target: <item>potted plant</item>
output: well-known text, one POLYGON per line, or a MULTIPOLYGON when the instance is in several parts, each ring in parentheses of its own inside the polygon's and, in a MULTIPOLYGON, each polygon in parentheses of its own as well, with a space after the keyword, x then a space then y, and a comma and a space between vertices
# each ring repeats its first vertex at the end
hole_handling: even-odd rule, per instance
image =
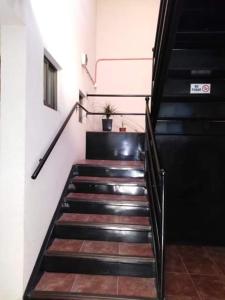
POLYGON ((126 132, 126 127, 123 125, 125 125, 124 121, 122 121, 122 125, 119 129, 120 132, 126 132))
POLYGON ((106 117, 106 119, 102 119, 102 123, 103 131, 111 131, 112 129, 112 119, 110 119, 110 116, 117 110, 110 104, 106 104, 104 107, 104 113, 106 117))

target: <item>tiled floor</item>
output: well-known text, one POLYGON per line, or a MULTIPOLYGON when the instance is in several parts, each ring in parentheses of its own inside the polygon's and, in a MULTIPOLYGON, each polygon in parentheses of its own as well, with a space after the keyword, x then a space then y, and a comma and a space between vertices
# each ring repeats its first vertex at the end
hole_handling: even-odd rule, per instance
POLYGON ((35 289, 43 291, 50 291, 73 292, 91 294, 97 294, 102 295, 102 294, 114 296, 114 295, 121 296, 128 296, 151 297, 155 297, 156 295, 154 280, 150 278, 143 278, 120 276, 113 276, 91 275, 77 274, 49 273, 45 272, 35 289))
POLYGON ((99 241, 81 240, 59 239, 55 239, 50 247, 48 251, 64 251, 76 253, 89 253, 96 254, 117 255, 147 257, 153 257, 152 248, 150 244, 140 243, 127 243, 117 242, 99 241))
POLYGON ((213 247, 179 246, 171 245, 167 246, 166 265, 166 288, 167 300, 225 300, 225 248, 213 247))
MULTIPOLYGON (((209 247, 179 246, 172 245, 167 246, 166 265, 166 300, 225 300, 225 248, 209 247)), ((45 273, 35 290, 50 291, 71 291, 80 293, 85 292, 100 294, 148 297, 155 297, 154 280, 147 278, 140 278, 121 276, 96 276, 77 274, 63 274, 45 273)), ((104 250, 117 253, 118 249, 118 244, 113 242, 110 244, 106 242, 104 250)), ((72 241, 68 245, 68 251, 81 247, 83 243, 72 241)), ((91 242, 87 241, 87 251, 92 251, 94 246, 95 251, 104 251, 96 245, 91 242)), ((127 254, 129 250, 124 243, 124 250, 127 254)), ((60 248, 60 242, 54 246, 60 248)))

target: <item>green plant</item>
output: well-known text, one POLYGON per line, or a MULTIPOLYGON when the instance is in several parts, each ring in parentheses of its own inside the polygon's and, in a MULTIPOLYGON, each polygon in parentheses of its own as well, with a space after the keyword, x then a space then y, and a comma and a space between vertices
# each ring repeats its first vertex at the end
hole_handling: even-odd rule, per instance
POLYGON ((126 122, 122 121, 122 125, 121 128, 125 128, 125 123, 126 122))
POLYGON ((104 107, 104 114, 105 114, 107 119, 109 119, 112 114, 116 112, 116 108, 110 104, 106 104, 104 107))

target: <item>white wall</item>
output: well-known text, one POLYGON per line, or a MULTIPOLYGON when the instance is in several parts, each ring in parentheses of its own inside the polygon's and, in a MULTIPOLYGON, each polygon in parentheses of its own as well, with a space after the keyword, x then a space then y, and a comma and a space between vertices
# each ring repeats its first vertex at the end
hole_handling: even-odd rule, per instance
MULTIPOLYGON (((122 58, 145 57, 152 57, 152 49, 154 45, 156 27, 157 23, 159 5, 160 1, 156 0, 97 0, 97 26, 96 53, 97 59, 102 58, 122 58)), ((97 86, 96 93, 146 94, 151 94, 151 75, 152 61, 114 61, 112 62, 103 62, 99 63, 98 67, 97 86)), ((92 110, 98 111, 102 111, 105 102, 110 102, 116 107, 118 112, 145 112, 145 100, 133 98, 129 99, 124 98, 98 99, 91 100, 90 106, 92 110)), ((124 120, 127 125, 129 131, 144 131, 144 117, 124 117, 124 120)), ((89 129, 101 130, 101 117, 96 123, 96 116, 94 120, 90 118, 89 129)), ((113 130, 117 131, 121 124, 122 117, 114 117, 114 126, 113 130)))
MULTIPOLYGON (((27 283, 51 219, 58 202, 66 180, 73 162, 84 157, 85 153, 85 138, 86 124, 78 124, 78 113, 74 115, 38 177, 34 182, 30 177, 32 173, 75 102, 78 100, 79 88, 85 93, 93 88, 81 67, 80 60, 80 53, 85 52, 89 54, 89 63, 93 71, 95 59, 95 44, 96 4, 95 0, 62 0, 33 0, 32 5, 34 16, 27 0, 21 8, 23 25, 15 27, 2 23, 2 41, 1 46, 2 72, 1 115, 0 126, 1 130, 0 141, 1 182, 0 197, 4 200, 0 214, 0 228, 8 230, 1 233, 1 259, 0 278, 3 285, 0 289, 0 299, 13 300, 22 299, 22 293, 27 283), (62 68, 58 75, 58 112, 54 111, 43 105, 43 64, 44 46, 48 50, 62 68)), ((16 0, 12 3, 23 3, 19 0, 16 0)))
POLYGON ((28 51, 27 114, 27 126, 26 158, 27 156, 26 173, 25 235, 25 283, 28 278, 37 255, 37 251, 50 223, 50 219, 57 204, 70 169, 73 162, 85 157, 85 138, 86 126, 78 123, 78 114, 74 115, 41 173, 36 181, 29 179, 39 160, 75 102, 78 100, 79 88, 85 93, 92 88, 81 67, 80 60, 80 52, 88 52, 90 59, 90 65, 94 66, 95 56, 95 1, 85 0, 78 1, 68 0, 66 6, 64 1, 39 1, 34 0, 32 4, 42 36, 43 42, 42 44, 32 19, 29 20, 28 32, 29 38, 28 51), (59 72, 58 113, 42 105, 43 93, 42 87, 43 82, 43 44, 59 64, 63 69, 59 72), (54 5, 54 12, 51 16, 51 22, 49 22, 49 13, 54 5))
MULTIPOLYGON (((80 52, 87 53, 89 58, 88 67, 93 75, 96 49, 98 57, 116 57, 151 56, 159 0, 98 0, 98 8, 95 0, 5 0, 0 2, 1 48, 1 63, 0 158, 0 197, 1 201, 0 220, 1 239, 0 256, 0 299, 9 300, 21 300, 23 291, 28 280, 70 169, 73 162, 84 157, 86 124, 79 124, 77 114, 73 117, 36 181, 30 179, 31 174, 74 103, 78 98, 79 87, 84 93, 95 91, 85 72, 80 65, 80 52), (59 72, 58 101, 58 111, 56 112, 43 105, 43 62, 44 46, 48 50, 63 69, 59 72), (97 27, 97 48, 95 44, 96 32, 96 9, 98 14, 97 27), (32 1, 33 14, 29 5, 32 1)), ((96 92, 131 93, 145 93, 150 91, 150 82, 151 66, 147 63, 119 63, 99 64, 97 88, 96 92)), ((113 103, 121 111, 143 111, 144 107, 139 101, 128 102, 123 99, 123 103, 113 103)), ((93 101, 87 100, 91 102, 89 106, 96 110, 100 109, 106 100, 93 101)), ((100 124, 95 117, 90 129, 100 129, 100 124)))
POLYGON ((24 184, 25 172, 25 90, 26 57, 25 55, 26 39, 25 30, 23 26, 2 26, 1 30, 1 122, 0 127, 1 131, 0 152, 0 197, 1 201, 0 218, 0 235, 1 239, 0 256, 0 299, 18 300, 23 291, 23 255, 24 245, 23 240, 24 234, 23 230, 24 206, 24 198, 25 188, 24 184))
POLYGON ((27 1, 25 0, 1 0, 0 3, 0 24, 9 25, 21 24, 21 22, 24 17, 25 10, 24 9, 24 1, 27 1))

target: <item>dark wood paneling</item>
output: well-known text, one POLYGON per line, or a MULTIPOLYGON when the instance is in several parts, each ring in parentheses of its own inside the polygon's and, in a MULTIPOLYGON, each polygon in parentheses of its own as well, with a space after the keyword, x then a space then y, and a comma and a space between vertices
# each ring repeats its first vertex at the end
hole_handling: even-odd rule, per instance
POLYGON ((140 160, 141 152, 144 151, 144 140, 145 138, 144 133, 128 133, 106 132, 108 133, 102 132, 87 132, 86 137, 86 159, 98 159, 121 160, 140 160))

